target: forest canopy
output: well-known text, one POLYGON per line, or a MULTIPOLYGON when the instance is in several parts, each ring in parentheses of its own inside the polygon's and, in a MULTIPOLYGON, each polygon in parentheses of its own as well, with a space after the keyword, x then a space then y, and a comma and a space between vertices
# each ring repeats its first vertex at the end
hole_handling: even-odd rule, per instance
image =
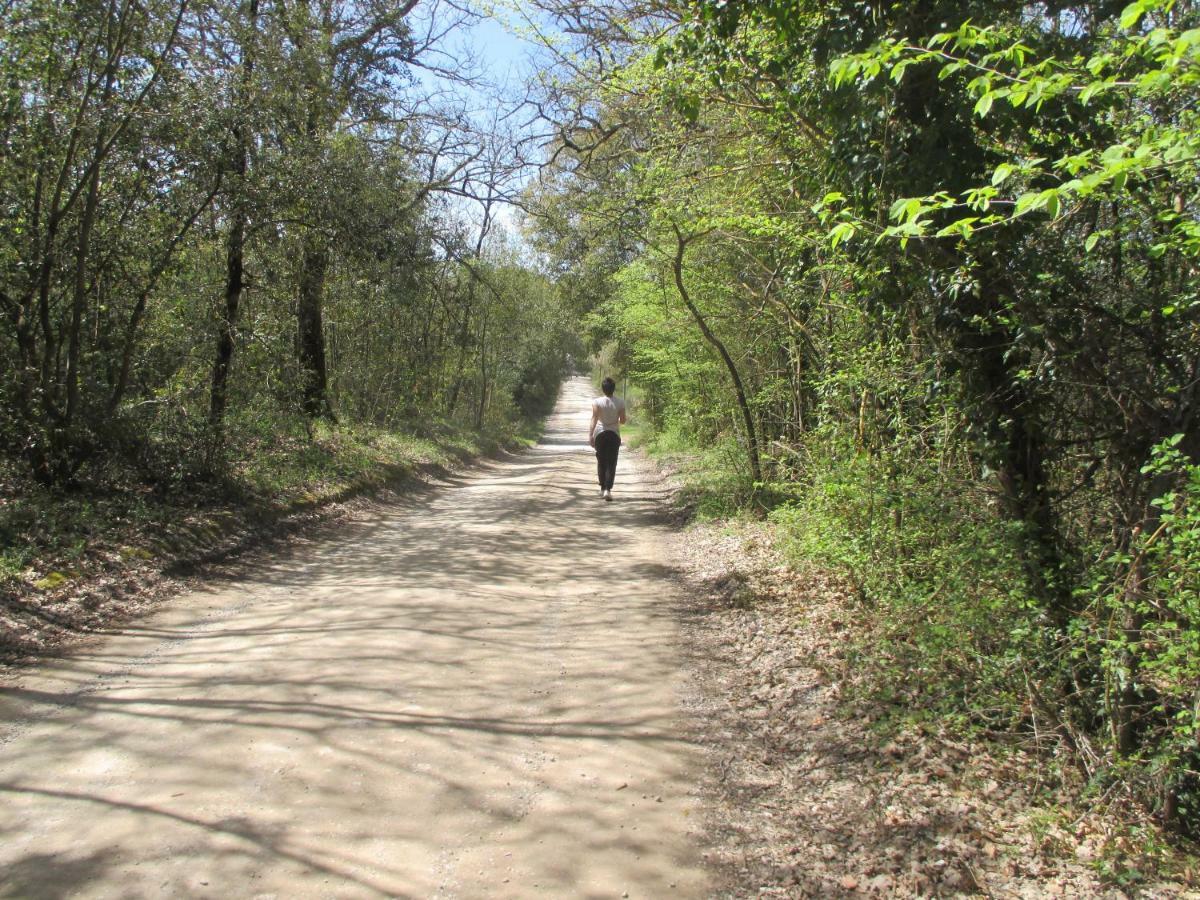
POLYGON ((572 337, 552 284, 522 263, 520 246, 499 220, 500 205, 523 161, 520 143, 473 110, 465 99, 488 89, 472 60, 454 55, 452 36, 480 17, 459 4, 344 0, 104 2, 57 3, 20 0, 0 10, 1 223, 0 228, 0 447, 44 486, 84 483, 113 459, 132 464, 152 483, 218 475, 251 436, 336 421, 385 427, 444 420, 500 430, 514 415, 536 413, 552 401, 572 337))

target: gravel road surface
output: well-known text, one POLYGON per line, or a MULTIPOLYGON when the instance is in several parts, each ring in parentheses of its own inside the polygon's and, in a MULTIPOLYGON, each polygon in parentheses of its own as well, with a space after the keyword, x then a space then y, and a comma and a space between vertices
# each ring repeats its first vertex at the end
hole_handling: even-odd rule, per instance
POLYGON ((675 609, 677 598, 666 560, 661 485, 635 453, 622 453, 613 503, 596 497, 594 458, 586 444, 589 386, 580 378, 567 384, 542 442, 529 452, 494 460, 275 557, 239 565, 238 574, 180 596, 157 614, 94 639, 0 687, 0 897, 697 897, 711 890, 701 859, 700 751, 689 739, 675 609))

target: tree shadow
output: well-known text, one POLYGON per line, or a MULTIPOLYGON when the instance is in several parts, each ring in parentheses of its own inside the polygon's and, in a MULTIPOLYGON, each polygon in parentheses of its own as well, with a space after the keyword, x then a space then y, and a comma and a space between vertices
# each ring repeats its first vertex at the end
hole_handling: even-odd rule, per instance
POLYGON ((113 863, 113 853, 109 848, 74 856, 33 852, 6 863, 0 873, 0 898, 54 900, 75 896, 80 889, 93 882, 110 869, 113 863))

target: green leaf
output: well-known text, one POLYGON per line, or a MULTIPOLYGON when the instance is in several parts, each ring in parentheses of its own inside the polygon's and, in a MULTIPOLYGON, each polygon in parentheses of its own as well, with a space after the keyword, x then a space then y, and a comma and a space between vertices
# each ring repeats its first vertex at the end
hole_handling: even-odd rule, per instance
POLYGON ((1145 7, 1142 0, 1137 0, 1137 2, 1131 3, 1122 11, 1120 19, 1120 27, 1127 30, 1134 28, 1145 13, 1145 7))
POLYGON ((1137 78, 1138 89, 1146 93, 1169 90, 1173 84, 1172 74, 1160 69, 1147 72, 1137 78))
POLYGON ((992 186, 998 186, 1010 177, 1017 168, 1012 164, 1004 163, 996 167, 991 180, 992 186))
POLYGON ((1101 155, 1102 162, 1109 164, 1120 161, 1128 155, 1129 151, 1128 147, 1123 144, 1114 144, 1104 149, 1101 155))
POLYGON ((904 59, 893 66, 890 74, 893 81, 898 84, 902 80, 905 69, 909 66, 913 64, 916 60, 908 59, 904 59))
POLYGON ((1082 105, 1087 105, 1092 98, 1105 87, 1104 82, 1092 82, 1083 88, 1079 95, 1079 99, 1082 105))
POLYGON ((1176 52, 1182 55, 1185 50, 1194 46, 1200 43, 1200 28, 1186 30, 1180 34, 1175 43, 1176 52))
POLYGON ((974 108, 974 113, 980 117, 985 117, 992 107, 994 99, 994 92, 988 92, 978 99, 974 108))
POLYGON ((1085 241, 1084 246, 1085 252, 1091 252, 1099 241, 1100 237, 1099 233, 1091 233, 1085 241))
POLYGON ((839 244, 849 240, 855 235, 857 230, 853 224, 849 222, 841 222, 830 231, 828 236, 831 248, 836 248, 839 244))
POLYGON ((978 217, 969 217, 952 222, 936 232, 936 236, 943 237, 958 235, 966 239, 970 238, 974 231, 973 224, 978 221, 978 217))
POLYGON ((957 73, 966 67, 967 63, 961 60, 947 64, 938 72, 938 80, 944 80, 957 73))
POLYGON ((1090 58, 1087 62, 1085 68, 1092 74, 1097 76, 1113 63, 1113 58, 1111 54, 1103 53, 1090 58))
POLYGON ((1041 194, 1037 192, 1028 192, 1021 195, 1017 198, 1014 210, 1013 217, 1019 217, 1037 208, 1041 202, 1041 194))
POLYGON ((889 210, 889 218, 895 221, 911 221, 922 213, 926 207, 924 198, 900 198, 893 203, 889 210))
POLYGON ((842 57, 834 60, 830 65, 829 77, 835 86, 840 87, 854 80, 859 72, 859 63, 855 59, 848 57, 842 57))
POLYGON ((995 187, 982 187, 968 190, 964 195, 964 203, 970 208, 977 211, 985 212, 990 209, 992 199, 999 193, 995 187))

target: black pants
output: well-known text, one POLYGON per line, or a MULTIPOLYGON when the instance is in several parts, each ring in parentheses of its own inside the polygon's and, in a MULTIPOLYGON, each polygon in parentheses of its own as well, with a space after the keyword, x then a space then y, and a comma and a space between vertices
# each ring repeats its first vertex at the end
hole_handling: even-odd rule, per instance
POLYGON ((603 431, 596 438, 595 445, 599 486, 603 490, 611 490, 614 481, 618 455, 621 442, 619 434, 612 431, 603 431))

